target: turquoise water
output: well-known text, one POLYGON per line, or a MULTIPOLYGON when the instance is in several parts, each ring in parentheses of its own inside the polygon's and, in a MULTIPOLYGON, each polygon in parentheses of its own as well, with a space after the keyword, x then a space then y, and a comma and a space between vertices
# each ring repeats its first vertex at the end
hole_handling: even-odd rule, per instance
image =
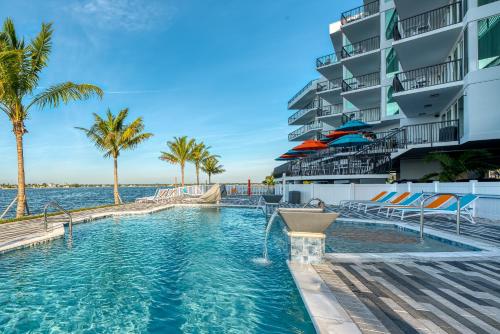
POLYGON ((0 333, 42 332, 106 333, 314 333, 313 327, 286 265, 286 242, 278 223, 273 230, 270 242, 270 265, 260 266, 251 260, 261 256, 265 222, 262 212, 251 209, 174 209, 152 215, 107 219, 74 226, 73 242, 71 247, 62 239, 43 245, 0 255, 0 333))
POLYGON ((438 238, 431 235, 424 235, 424 240, 421 240, 418 232, 389 225, 357 223, 343 222, 335 222, 326 230, 326 251, 338 253, 378 253, 401 252, 445 252, 468 251, 475 251, 480 250, 474 247, 462 244, 455 243, 448 240, 438 238))

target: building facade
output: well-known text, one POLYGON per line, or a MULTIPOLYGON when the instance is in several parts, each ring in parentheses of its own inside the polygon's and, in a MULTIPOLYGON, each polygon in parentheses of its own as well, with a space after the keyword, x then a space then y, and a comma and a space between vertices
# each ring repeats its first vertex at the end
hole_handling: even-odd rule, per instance
POLYGON ((380 0, 376 1, 366 0, 361 6, 342 13, 339 21, 331 24, 329 28, 333 49, 331 54, 317 58, 315 65, 320 77, 310 81, 288 101, 288 109, 292 111, 287 123, 297 128, 289 133, 288 140, 293 144, 308 139, 323 139, 325 135, 349 120, 356 119, 371 125, 369 132, 373 140, 371 144, 359 147, 329 149, 288 162, 276 168, 273 175, 280 178, 283 173, 292 181, 355 182, 383 182, 392 171, 399 179, 416 180, 439 168, 439 164, 425 162, 425 156, 434 151, 457 151, 477 148, 488 149, 495 158, 499 157, 500 139, 500 0, 380 0))

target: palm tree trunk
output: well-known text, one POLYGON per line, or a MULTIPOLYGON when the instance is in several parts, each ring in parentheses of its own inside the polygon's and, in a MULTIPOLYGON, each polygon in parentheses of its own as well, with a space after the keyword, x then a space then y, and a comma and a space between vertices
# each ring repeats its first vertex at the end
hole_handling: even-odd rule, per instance
POLYGON ((118 170, 117 157, 114 157, 114 201, 115 205, 118 204, 120 204, 120 200, 118 188, 118 170))
POLYGON ((18 166, 18 188, 16 216, 17 218, 24 216, 25 212, 26 203, 25 184, 24 156, 23 151, 23 124, 14 124, 14 131, 16 139, 17 152, 18 166))
POLYGON ((208 173, 209 183, 210 185, 211 183, 211 173, 208 173))
POLYGON ((200 183, 199 178, 199 165, 197 164, 195 165, 196 173, 197 185, 201 184, 200 183))
POLYGON ((184 166, 185 168, 184 164, 181 164, 181 178, 182 188, 184 185, 184 166))

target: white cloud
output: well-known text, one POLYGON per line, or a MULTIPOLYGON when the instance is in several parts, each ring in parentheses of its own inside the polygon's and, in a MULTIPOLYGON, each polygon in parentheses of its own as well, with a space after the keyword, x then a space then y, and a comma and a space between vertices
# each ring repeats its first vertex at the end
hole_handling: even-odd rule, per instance
POLYGON ((75 17, 83 23, 105 29, 123 29, 131 31, 135 31, 148 30, 159 25, 164 26, 168 25, 172 21, 177 9, 164 1, 157 2, 153 1, 127 0, 84 0, 70 6, 69 9, 75 17))

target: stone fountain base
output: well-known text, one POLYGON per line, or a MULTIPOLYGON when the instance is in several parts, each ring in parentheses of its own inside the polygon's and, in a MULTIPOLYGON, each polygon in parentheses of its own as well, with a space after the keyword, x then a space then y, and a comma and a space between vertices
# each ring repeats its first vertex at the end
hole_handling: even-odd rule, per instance
POLYGON ((316 264, 321 263, 325 250, 325 239, 326 237, 324 233, 295 232, 289 231, 287 233, 289 237, 289 247, 290 261, 298 263, 311 264, 316 264))

